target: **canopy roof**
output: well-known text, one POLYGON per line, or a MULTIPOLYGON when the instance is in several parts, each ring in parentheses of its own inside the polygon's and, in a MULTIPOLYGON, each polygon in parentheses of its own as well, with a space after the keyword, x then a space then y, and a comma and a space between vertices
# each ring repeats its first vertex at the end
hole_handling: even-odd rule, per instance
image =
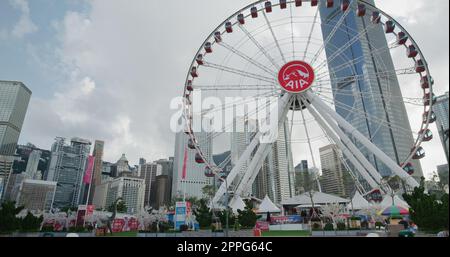
POLYGON ((370 203, 358 192, 356 192, 352 199, 351 203, 349 203, 348 208, 353 208, 353 210, 360 210, 365 209, 370 207, 370 203))
POLYGON ((385 195, 383 201, 380 203, 381 207, 385 208, 389 207, 393 205, 403 207, 401 208, 409 209, 410 207, 407 203, 398 196, 396 194, 394 197, 394 203, 393 203, 391 195, 385 195))
POLYGON ((233 211, 233 213, 237 214, 238 212, 236 211, 240 210, 244 210, 246 206, 246 205, 240 196, 238 196, 230 205, 230 206, 233 211))
MULTIPOLYGON (((351 201, 334 195, 327 194, 320 192, 313 192, 313 200, 315 205, 322 205, 334 203, 347 203, 351 201)), ((313 204, 311 202, 310 193, 306 192, 306 193, 293 197, 282 202, 282 205, 293 205, 297 206, 300 205, 305 206, 313 204)))
POLYGON ((270 198, 266 195, 259 207, 258 211, 256 212, 261 213, 268 213, 266 212, 273 213, 278 213, 282 211, 270 200, 270 198))

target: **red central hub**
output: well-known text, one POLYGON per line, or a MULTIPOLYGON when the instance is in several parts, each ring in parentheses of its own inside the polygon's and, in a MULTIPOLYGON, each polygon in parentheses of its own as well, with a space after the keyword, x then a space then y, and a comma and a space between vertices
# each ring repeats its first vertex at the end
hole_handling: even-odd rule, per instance
POLYGON ((293 61, 284 65, 279 72, 278 79, 281 87, 286 91, 292 93, 300 93, 310 88, 314 82, 315 76, 312 66, 305 62, 301 61, 293 61))

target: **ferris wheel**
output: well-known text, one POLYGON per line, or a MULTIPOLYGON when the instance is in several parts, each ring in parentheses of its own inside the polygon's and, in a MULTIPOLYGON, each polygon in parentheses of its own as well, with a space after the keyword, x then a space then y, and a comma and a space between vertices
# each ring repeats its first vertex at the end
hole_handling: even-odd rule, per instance
POLYGON ((247 195, 276 142, 267 142, 261 139, 267 134, 258 129, 246 139, 245 147, 234 152, 232 170, 225 174, 223 170, 224 165, 213 161, 212 154, 223 152, 236 147, 230 138, 237 119, 244 119, 244 127, 254 121, 258 124, 264 119, 255 114, 265 108, 276 114, 276 128, 286 145, 287 176, 293 172, 293 163, 306 159, 317 169, 321 165, 318 154, 322 147, 330 145, 339 153, 339 157, 361 189, 383 189, 384 177, 397 176, 410 188, 418 187, 418 177, 422 176, 419 160, 425 157, 425 151, 422 145, 434 138, 428 126, 437 119, 431 108, 436 99, 433 93, 433 81, 425 58, 411 35, 393 18, 375 6, 372 0, 287 0, 254 2, 233 14, 213 30, 200 47, 189 67, 183 94, 185 129, 191 154, 195 154, 195 161, 205 169, 205 176, 218 178, 222 182, 213 200, 214 204, 220 202, 226 192, 233 192, 234 198, 247 195), (233 119, 224 118, 222 113, 238 107, 244 108, 247 112, 233 119), (221 124, 211 131, 205 132, 204 124, 221 124), (221 99, 221 105, 208 103, 207 99, 221 99), (250 106, 251 99, 265 99, 250 106))

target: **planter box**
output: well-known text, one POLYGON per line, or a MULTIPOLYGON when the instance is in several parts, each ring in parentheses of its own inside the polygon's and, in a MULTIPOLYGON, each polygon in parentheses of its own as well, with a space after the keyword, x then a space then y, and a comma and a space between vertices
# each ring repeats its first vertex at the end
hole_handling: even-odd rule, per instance
POLYGON ((324 236, 324 231, 312 231, 311 234, 313 236, 317 236, 315 237, 320 236, 324 236))
POLYGON ((337 232, 336 230, 336 235, 339 236, 348 236, 349 234, 347 230, 338 230, 337 232))
POLYGON ((323 231, 323 235, 326 237, 335 237, 337 235, 335 231, 323 231))
POLYGON ((40 233, 41 232, 16 232, 11 235, 13 237, 39 237, 40 233))

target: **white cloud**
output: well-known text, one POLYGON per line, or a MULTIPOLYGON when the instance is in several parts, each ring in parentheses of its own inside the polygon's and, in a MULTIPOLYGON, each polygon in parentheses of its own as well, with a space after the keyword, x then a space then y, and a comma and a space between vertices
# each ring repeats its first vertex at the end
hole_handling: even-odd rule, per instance
MULTIPOLYGON (((173 154, 174 136, 170 130, 170 115, 169 104, 171 99, 181 95, 187 68, 194 54, 209 32, 226 17, 251 1, 234 0, 222 1, 199 0, 193 1, 158 1, 136 0, 132 4, 124 0, 92 0, 88 13, 68 12, 63 21, 51 24, 57 31, 62 46, 54 51, 59 55, 60 62, 54 65, 67 77, 60 84, 56 94, 50 99, 42 100, 33 98, 23 132, 32 134, 29 139, 43 145, 48 145, 55 136, 79 136, 91 139, 101 139, 106 141, 105 156, 107 160, 113 161, 119 158, 122 153, 127 153, 132 163, 140 157, 151 159, 163 158, 173 154)), ((447 0, 424 1, 388 0, 376 2, 388 13, 402 21, 421 46, 429 61, 440 94, 448 84, 448 24, 442 21, 448 20, 446 9, 438 5, 449 5, 447 0), (442 33, 435 33, 437 24, 447 29, 442 29, 442 33)), ((429 171, 442 161, 439 139, 425 147, 431 150, 428 158, 422 162, 429 171)), ((23 0, 14 0, 18 3, 27 3, 23 0)), ((29 13, 25 7, 23 13, 29 13)))
POLYGON ((25 0, 10 0, 11 5, 15 8, 19 10, 21 14, 20 15, 19 21, 16 23, 11 32, 11 35, 16 38, 23 38, 25 35, 30 34, 35 32, 39 29, 38 28, 33 22, 31 19, 30 13, 30 9, 27 1, 25 0))

